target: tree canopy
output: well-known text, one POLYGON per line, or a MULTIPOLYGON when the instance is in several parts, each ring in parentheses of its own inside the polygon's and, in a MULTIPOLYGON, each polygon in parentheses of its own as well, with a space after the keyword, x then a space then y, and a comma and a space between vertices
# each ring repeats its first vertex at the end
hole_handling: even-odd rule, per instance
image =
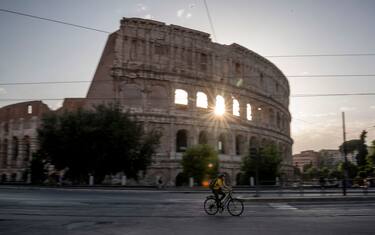
POLYGON ((258 156, 254 156, 250 150, 249 154, 243 158, 241 169, 244 173, 245 180, 251 176, 255 177, 256 173, 256 168, 258 167, 259 180, 262 182, 266 183, 266 182, 270 183, 274 182, 276 177, 280 176, 280 169, 282 160, 280 152, 277 149, 276 145, 272 144, 266 146, 258 152, 258 156))
POLYGON ((151 158, 155 151, 159 143, 160 135, 157 131, 152 130, 146 133, 142 124, 130 118, 129 114, 122 112, 118 105, 113 105, 107 106, 101 105, 92 110, 85 110, 81 109, 75 112, 66 112, 62 114, 51 113, 43 117, 41 126, 38 131, 38 137, 40 145, 40 151, 57 170, 68 168, 68 176, 75 181, 81 181, 86 178, 89 174, 94 175, 97 182, 101 181, 105 175, 123 172, 130 178, 137 178, 139 171, 145 171, 151 163, 151 158))
POLYGON ((219 166, 219 162, 217 150, 216 152, 213 147, 209 145, 204 144, 202 145, 196 145, 189 148, 186 151, 183 155, 182 162, 183 170, 183 174, 188 177, 194 177, 195 181, 201 184, 207 177, 212 178, 216 176, 218 172, 219 166))

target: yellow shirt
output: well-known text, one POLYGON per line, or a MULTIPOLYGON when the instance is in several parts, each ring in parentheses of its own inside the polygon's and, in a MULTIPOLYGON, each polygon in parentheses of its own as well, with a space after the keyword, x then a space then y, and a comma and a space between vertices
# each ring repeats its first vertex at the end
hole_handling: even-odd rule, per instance
POLYGON ((215 183, 214 187, 212 188, 215 190, 217 190, 223 187, 224 186, 224 182, 223 179, 219 178, 218 178, 215 183))

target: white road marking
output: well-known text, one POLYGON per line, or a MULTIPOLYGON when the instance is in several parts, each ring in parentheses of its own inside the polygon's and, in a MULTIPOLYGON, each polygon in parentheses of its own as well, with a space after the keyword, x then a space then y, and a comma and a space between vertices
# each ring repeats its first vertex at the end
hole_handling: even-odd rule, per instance
POLYGON ((286 203, 269 203, 269 207, 270 206, 276 209, 285 210, 298 210, 298 208, 292 206, 286 203))

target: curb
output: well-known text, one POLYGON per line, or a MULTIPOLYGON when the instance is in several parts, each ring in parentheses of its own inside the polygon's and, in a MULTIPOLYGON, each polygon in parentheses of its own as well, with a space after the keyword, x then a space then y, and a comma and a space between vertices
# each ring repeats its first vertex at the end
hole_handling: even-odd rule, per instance
POLYGON ((325 197, 263 197, 265 198, 259 197, 248 198, 242 197, 235 197, 245 202, 334 202, 341 201, 339 202, 348 201, 375 201, 375 197, 373 196, 327 196, 325 197))

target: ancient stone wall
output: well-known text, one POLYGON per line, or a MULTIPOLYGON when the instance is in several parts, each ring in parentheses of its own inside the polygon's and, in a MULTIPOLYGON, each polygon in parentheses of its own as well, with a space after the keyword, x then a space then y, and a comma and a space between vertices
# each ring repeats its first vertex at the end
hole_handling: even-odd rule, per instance
POLYGON ((149 128, 157 128, 164 134, 153 166, 149 171, 144 183, 152 183, 161 177, 166 184, 173 185, 177 176, 182 170, 179 162, 185 148, 203 141, 213 146, 220 152, 221 170, 229 175, 234 183, 239 171, 241 157, 246 154, 250 145, 257 146, 274 143, 283 154, 284 164, 291 167, 291 149, 292 141, 290 137, 289 86, 287 79, 277 67, 263 57, 237 44, 223 45, 212 42, 207 33, 154 21, 135 18, 124 18, 118 31, 110 35, 101 60, 87 96, 87 108, 94 104, 109 102, 119 102, 125 111, 129 111, 133 114, 149 128), (225 100, 225 112, 221 117, 214 114, 218 95, 225 100))

